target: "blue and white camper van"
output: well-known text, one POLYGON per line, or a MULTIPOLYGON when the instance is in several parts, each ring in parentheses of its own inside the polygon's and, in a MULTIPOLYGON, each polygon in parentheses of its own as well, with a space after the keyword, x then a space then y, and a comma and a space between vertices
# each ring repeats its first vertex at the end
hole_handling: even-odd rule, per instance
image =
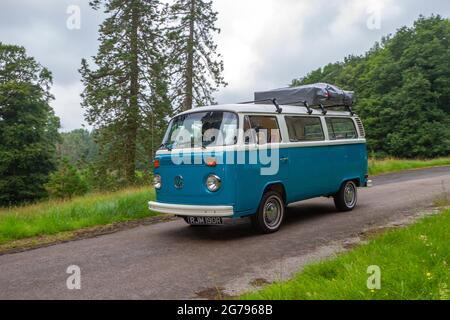
MULTIPOLYGON (((277 102, 277 98, 282 101, 284 97, 270 91, 269 98, 258 99, 251 103, 200 107, 178 115, 171 120, 163 143, 154 160, 154 184, 158 200, 149 203, 150 210, 183 217, 189 225, 211 225, 222 224, 225 218, 239 218, 250 217, 255 228, 264 234, 278 231, 284 219, 286 205, 317 197, 333 197, 338 211, 349 211, 354 209, 358 200, 357 191, 359 187, 367 187, 372 184, 368 177, 368 159, 364 127, 359 117, 355 115, 347 103, 342 111, 331 110, 340 104, 326 106, 323 102, 331 99, 330 91, 322 94, 317 108, 313 107, 318 92, 299 103, 300 99, 289 103, 277 102)), ((297 97, 304 98, 303 91, 297 97)))

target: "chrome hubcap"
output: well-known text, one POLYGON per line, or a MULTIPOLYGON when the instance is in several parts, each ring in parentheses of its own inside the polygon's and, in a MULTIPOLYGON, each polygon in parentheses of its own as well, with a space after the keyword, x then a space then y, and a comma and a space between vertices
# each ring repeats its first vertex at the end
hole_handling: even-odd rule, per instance
POLYGON ((264 221, 267 227, 271 228, 272 229, 276 228, 281 224, 282 218, 282 209, 283 211, 282 205, 276 197, 270 197, 266 202, 264 208, 264 221))
POLYGON ((356 188, 354 184, 352 183, 348 183, 345 188, 344 193, 344 200, 346 204, 349 208, 351 208, 355 205, 356 201, 356 188))

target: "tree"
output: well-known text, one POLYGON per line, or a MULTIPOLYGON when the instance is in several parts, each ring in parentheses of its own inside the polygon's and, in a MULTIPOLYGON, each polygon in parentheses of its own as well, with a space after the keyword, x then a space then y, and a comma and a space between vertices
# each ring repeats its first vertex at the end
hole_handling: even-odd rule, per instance
POLYGON ((213 35, 221 31, 215 26, 217 19, 217 13, 212 10, 212 1, 200 0, 176 0, 174 4, 171 6, 169 14, 171 21, 169 36, 171 45, 170 54, 172 58, 172 73, 174 77, 173 87, 174 95, 174 100, 180 107, 184 111, 192 109, 194 103, 198 105, 214 104, 214 99, 212 95, 220 85, 227 86, 222 75, 224 67, 220 54, 217 54, 217 46, 214 41, 213 35))
MULTIPOLYGON (((115 170, 130 183, 134 181, 136 165, 139 157, 147 157, 148 162, 152 155, 148 153, 142 155, 137 152, 141 137, 151 135, 155 125, 171 112, 170 102, 168 96, 168 79, 165 56, 163 46, 164 38, 160 27, 164 22, 159 1, 155 0, 94 0, 89 3, 96 10, 103 8, 108 17, 100 27, 100 46, 97 54, 93 59, 96 68, 92 70, 83 58, 80 71, 85 88, 82 95, 87 121, 97 129, 97 139, 104 169, 115 170)), ((165 125, 160 124, 160 128, 164 129, 165 125)))
POLYGON ((4 206, 33 201, 46 196, 44 185, 48 180, 49 173, 55 169, 55 145, 58 139, 59 121, 49 103, 52 98, 50 91, 52 77, 50 71, 36 62, 34 58, 27 56, 25 48, 17 46, 0 44, 0 205, 4 206))
POLYGON ((357 102, 355 109, 365 122, 368 143, 370 151, 380 155, 413 158, 426 158, 450 155, 450 149, 450 40, 450 20, 437 16, 426 18, 421 16, 411 28, 405 27, 400 28, 395 35, 386 37, 363 56, 350 56, 343 62, 334 63, 314 71, 305 77, 293 81, 293 86, 315 82, 330 82, 349 90, 355 90, 357 94, 357 102))
POLYGON ((59 168, 57 172, 51 173, 49 181, 45 186, 50 196, 50 197, 63 199, 86 194, 88 190, 88 186, 86 182, 74 166, 71 165, 67 159, 63 159, 59 168))
POLYGON ((448 134, 450 127, 448 116, 443 111, 436 107, 436 103, 438 95, 431 90, 431 83, 417 70, 411 69, 404 73, 403 85, 392 97, 392 106, 404 104, 409 108, 399 108, 396 112, 396 130, 386 134, 387 153, 394 155, 402 155, 409 158, 422 157, 425 155, 445 155, 449 150, 449 145, 444 143, 443 138, 450 138, 448 134))
POLYGON ((98 155, 98 147, 94 140, 94 132, 90 132, 85 129, 77 129, 70 132, 61 133, 61 142, 57 145, 57 149, 58 157, 61 161, 65 158, 71 164, 81 169, 82 168, 96 160, 98 155))

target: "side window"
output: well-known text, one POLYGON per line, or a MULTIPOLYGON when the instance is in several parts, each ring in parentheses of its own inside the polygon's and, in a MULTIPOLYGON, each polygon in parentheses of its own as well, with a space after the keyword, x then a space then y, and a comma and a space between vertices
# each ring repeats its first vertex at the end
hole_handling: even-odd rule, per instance
POLYGON ((353 120, 349 118, 327 118, 326 121, 331 141, 332 140, 357 139, 358 137, 356 129, 353 120))
POLYGON ((316 117, 285 117, 286 123, 288 130, 290 142, 294 142, 321 141, 325 140, 325 138, 320 118, 316 117))
POLYGON ((281 134, 278 123, 277 118, 273 116, 246 116, 244 122, 244 127, 246 139, 246 143, 255 142, 259 144, 264 144, 277 143, 281 142, 281 134))

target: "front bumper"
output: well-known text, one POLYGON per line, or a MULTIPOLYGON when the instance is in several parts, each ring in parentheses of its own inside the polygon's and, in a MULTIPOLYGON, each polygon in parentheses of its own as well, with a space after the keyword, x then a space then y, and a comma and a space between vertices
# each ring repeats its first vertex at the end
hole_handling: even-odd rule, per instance
POLYGON ((196 217, 232 217, 234 214, 234 210, 232 206, 200 206, 188 205, 168 204, 156 202, 151 201, 148 205, 150 210, 155 212, 167 214, 171 214, 185 217, 189 216, 196 217))

